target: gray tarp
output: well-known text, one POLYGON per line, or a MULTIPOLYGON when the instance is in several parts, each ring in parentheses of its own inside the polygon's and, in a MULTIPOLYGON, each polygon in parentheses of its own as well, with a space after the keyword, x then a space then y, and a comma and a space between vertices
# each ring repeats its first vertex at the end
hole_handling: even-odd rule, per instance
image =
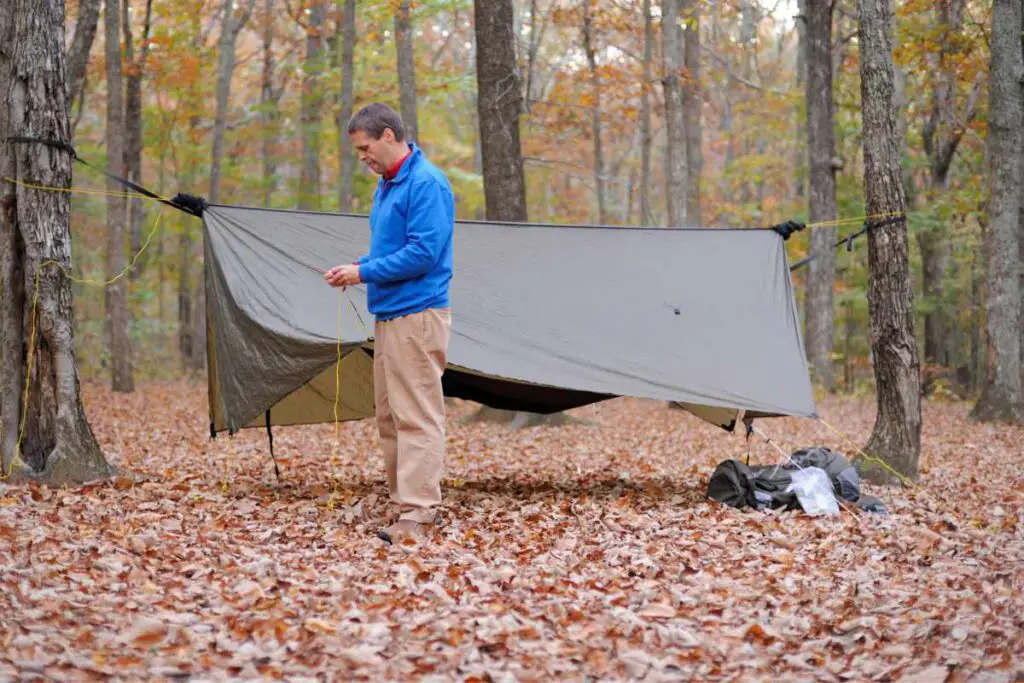
MULTIPOLYGON (((451 289, 453 325, 444 393, 501 408, 554 412, 619 395, 677 401, 698 416, 729 429, 742 417, 816 414, 783 240, 771 230, 651 229, 457 222, 455 230, 455 274, 451 289)), ((263 425, 269 410, 270 424, 304 424, 364 418, 373 414, 372 368, 373 326, 362 285, 342 292, 325 284, 321 272, 334 265, 351 262, 368 250, 368 220, 360 216, 213 205, 204 212, 211 432, 263 425)))

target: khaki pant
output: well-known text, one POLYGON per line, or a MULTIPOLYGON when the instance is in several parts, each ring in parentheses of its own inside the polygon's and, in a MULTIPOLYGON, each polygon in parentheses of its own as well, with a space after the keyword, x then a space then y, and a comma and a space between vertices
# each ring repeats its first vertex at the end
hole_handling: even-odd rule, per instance
POLYGON ((399 504, 400 518, 421 522, 434 522, 435 508, 440 503, 445 441, 445 413, 441 377, 446 366, 451 324, 450 309, 429 309, 422 312, 375 324, 374 385, 376 419, 383 451, 391 499, 399 504))

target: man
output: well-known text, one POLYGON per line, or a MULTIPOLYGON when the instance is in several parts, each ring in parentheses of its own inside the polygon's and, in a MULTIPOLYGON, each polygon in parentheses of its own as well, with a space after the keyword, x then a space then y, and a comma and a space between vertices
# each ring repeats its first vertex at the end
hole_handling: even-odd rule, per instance
POLYGON ((352 264, 333 267, 324 276, 331 286, 344 287, 366 283, 368 308, 375 317, 374 366, 375 414, 383 450, 391 499, 399 505, 399 520, 378 532, 377 536, 390 543, 425 534, 435 522, 436 506, 440 503, 445 437, 445 412, 441 380, 446 364, 451 325, 449 286, 452 275, 452 248, 454 225, 454 196, 446 176, 427 160, 418 146, 405 140, 405 129, 399 114, 383 104, 371 103, 356 113, 349 122, 348 135, 362 162, 381 177, 375 192, 370 218, 371 237, 369 254, 352 264))

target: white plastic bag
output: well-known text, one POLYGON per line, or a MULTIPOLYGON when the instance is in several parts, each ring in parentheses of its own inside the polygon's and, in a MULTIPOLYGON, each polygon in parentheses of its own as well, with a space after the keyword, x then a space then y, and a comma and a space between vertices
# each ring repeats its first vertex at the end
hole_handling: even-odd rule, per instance
POLYGON ((838 503, 834 495, 832 483, 827 473, 819 467, 809 467, 793 472, 791 485, 787 488, 787 492, 795 492, 802 508, 807 514, 812 515, 824 514, 829 515, 839 514, 839 508, 838 503))

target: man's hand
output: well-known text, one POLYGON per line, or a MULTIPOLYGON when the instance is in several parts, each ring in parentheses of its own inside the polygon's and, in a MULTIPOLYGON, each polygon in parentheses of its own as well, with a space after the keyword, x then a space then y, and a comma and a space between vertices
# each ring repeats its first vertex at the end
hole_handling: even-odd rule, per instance
POLYGON ((333 287, 340 287, 344 288, 351 285, 356 285, 362 282, 360 276, 358 264, 347 264, 333 267, 324 274, 325 281, 333 287))

